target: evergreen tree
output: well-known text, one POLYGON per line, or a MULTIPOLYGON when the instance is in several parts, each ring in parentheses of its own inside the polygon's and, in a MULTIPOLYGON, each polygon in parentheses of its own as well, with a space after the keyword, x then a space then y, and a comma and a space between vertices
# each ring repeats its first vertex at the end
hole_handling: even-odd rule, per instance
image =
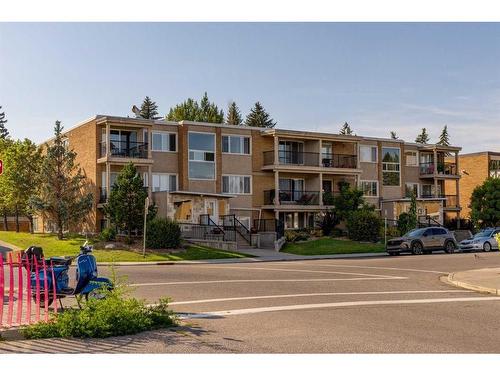
POLYGON ((267 113, 263 106, 257 101, 254 106, 250 111, 246 118, 245 123, 246 126, 260 127, 265 128, 275 128, 276 122, 271 118, 269 113, 267 113))
POLYGON ((158 108, 157 104, 153 101, 147 96, 146 96, 142 104, 140 110, 140 114, 142 118, 155 120, 159 119, 158 114, 158 108))
POLYGON ((447 125, 445 125, 443 129, 439 138, 439 141, 436 143, 439 145, 446 146, 450 146, 449 134, 448 132, 447 125))
POLYGON ((228 108, 226 123, 232 125, 241 125, 242 123, 242 119, 239 108, 238 107, 234 101, 232 102, 231 102, 228 108))
POLYGON ((106 215, 114 226, 121 230, 126 231, 129 241, 132 232, 141 229, 144 223, 144 212, 145 200, 148 194, 144 188, 144 184, 142 179, 133 163, 129 163, 123 167, 119 174, 116 181, 111 190, 108 201, 104 209, 106 215))
POLYGON ((391 131, 390 134, 391 139, 398 139, 398 137, 395 131, 391 131))
MULTIPOLYGON (((0 112, 0 138, 3 139, 7 138, 9 135, 9 133, 5 125, 7 122, 7 120, 5 118, 5 114, 4 112, 0 112)), ((0 111, 2 108, 2 106, 0 106, 0 111)))
POLYGON ((341 129, 339 133, 341 135, 353 135, 353 132, 350 126, 347 122, 345 122, 341 129))
POLYGON ((60 121, 56 121, 54 129, 54 138, 53 143, 46 145, 46 155, 43 160, 41 167, 39 193, 31 198, 30 203, 33 208, 45 215, 55 224, 59 240, 63 238, 63 230, 71 227, 75 227, 85 222, 85 217, 92 208, 94 198, 92 192, 85 191, 89 184, 79 165, 75 162, 76 154, 74 151, 70 150, 64 145, 62 132, 63 128, 60 121))
POLYGON ((425 144, 426 144, 430 141, 429 136, 426 130, 426 128, 422 128, 422 130, 421 134, 419 134, 415 140, 416 143, 425 144))
POLYGON ((223 123, 224 119, 224 114, 222 110, 220 110, 216 104, 209 101, 206 91, 199 105, 196 100, 189 98, 185 101, 173 107, 171 107, 167 116, 167 120, 172 121, 183 121, 181 120, 215 123, 223 123))

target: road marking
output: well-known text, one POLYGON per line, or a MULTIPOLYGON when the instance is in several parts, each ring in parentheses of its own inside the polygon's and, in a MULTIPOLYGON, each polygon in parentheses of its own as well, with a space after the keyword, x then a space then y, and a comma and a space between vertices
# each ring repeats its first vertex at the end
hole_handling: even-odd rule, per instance
POLYGON ((409 279, 406 277, 360 277, 358 278, 324 278, 302 279, 247 279, 225 280, 214 280, 192 281, 185 281, 163 282, 140 283, 130 284, 130 286, 140 287, 145 286, 177 285, 205 284, 224 283, 238 283, 261 282, 313 282, 336 281, 351 281, 374 280, 384 280, 405 279, 409 279))
MULTIPOLYGON (((417 269, 397 268, 389 267, 367 266, 346 265, 334 264, 321 264, 319 263, 315 266, 336 267, 357 268, 375 269, 386 270, 410 271, 417 272, 430 273, 443 274, 447 274, 450 272, 446 271, 442 271, 426 270, 417 269)), ((300 262, 300 264, 307 265, 310 263, 306 263, 300 262)), ((298 261, 296 264, 299 263, 298 261)))
POLYGON ((286 298, 300 297, 321 296, 333 296, 356 295, 375 295, 398 294, 410 294, 445 293, 474 293, 473 291, 467 290, 461 290, 452 289, 448 290, 418 290, 396 291, 385 291, 363 292, 335 292, 295 294, 267 295, 258 296, 240 297, 217 298, 213 299, 192 300, 175 302, 169 303, 169 305, 179 305, 194 304, 218 302, 248 300, 263 299, 286 298))
POLYGON ((394 278, 398 278, 397 276, 383 275, 373 274, 359 273, 355 273, 336 271, 327 271, 313 270, 295 269, 287 268, 253 267, 241 267, 237 266, 223 267, 205 267, 205 268, 226 269, 233 269, 256 270, 274 271, 293 272, 317 273, 339 274, 360 276, 375 277, 394 278))
POLYGON ((431 304, 436 303, 467 302, 500 301, 500 297, 464 297, 462 298, 444 298, 428 299, 398 300, 359 301, 327 303, 307 304, 295 305, 277 306, 254 308, 241 309, 187 314, 179 314, 180 319, 218 318, 227 316, 253 314, 266 312, 287 311, 295 310, 316 309, 332 307, 374 306, 379 305, 431 304))

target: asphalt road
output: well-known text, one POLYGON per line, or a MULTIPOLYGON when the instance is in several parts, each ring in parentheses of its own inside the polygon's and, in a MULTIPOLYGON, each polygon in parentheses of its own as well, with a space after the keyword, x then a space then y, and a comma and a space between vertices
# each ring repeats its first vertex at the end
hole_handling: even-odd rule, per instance
POLYGON ((478 254, 438 254, 419 256, 404 256, 373 259, 339 260, 323 260, 217 265, 189 265, 120 267, 119 274, 128 274, 128 279, 136 289, 135 294, 152 302, 163 296, 173 297, 172 309, 188 318, 184 322, 200 329, 199 334, 217 343, 223 351, 270 353, 275 352, 326 353, 435 352, 500 352, 500 298, 493 297, 456 288, 441 282, 440 277, 459 270, 500 266, 500 253, 478 254))
MULTIPOLYGON (((500 253, 480 254, 442 254, 342 260, 318 260, 236 264, 139 266, 118 267, 118 274, 127 276, 134 289, 135 295, 153 302, 166 295, 173 298, 172 308, 182 316, 185 327, 181 332, 163 331, 125 338, 80 342, 47 342, 31 346, 65 352, 72 348, 77 351, 172 352, 310 353, 500 353, 500 298, 455 288, 442 282, 439 277, 460 270, 500 266, 500 253)), ((12 351, 21 351, 22 345, 18 343, 12 351)), ((101 273, 108 273, 102 266, 101 273)))

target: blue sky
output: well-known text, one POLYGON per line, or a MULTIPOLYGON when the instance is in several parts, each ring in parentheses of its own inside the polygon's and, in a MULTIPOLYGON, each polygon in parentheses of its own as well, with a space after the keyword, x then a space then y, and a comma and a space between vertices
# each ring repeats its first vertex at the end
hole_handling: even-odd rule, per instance
POLYGON ((129 115, 132 104, 139 104, 147 94, 156 101, 162 114, 167 114, 169 107, 189 97, 199 98, 206 90, 211 99, 225 109, 230 101, 235 100, 244 114, 259 99, 282 128, 336 132, 346 120, 357 134, 385 137, 394 129, 403 139, 413 140, 422 127, 427 127, 432 140, 436 140, 444 124, 448 125, 453 142, 470 152, 488 149, 500 151, 500 24, 385 24, 381 23, 293 24, 220 24, 139 23, 31 24, 2 23, 0 27, 0 104, 7 115, 9 131, 16 137, 28 137, 38 142, 50 137, 54 121, 59 118, 67 128, 95 114, 129 115))

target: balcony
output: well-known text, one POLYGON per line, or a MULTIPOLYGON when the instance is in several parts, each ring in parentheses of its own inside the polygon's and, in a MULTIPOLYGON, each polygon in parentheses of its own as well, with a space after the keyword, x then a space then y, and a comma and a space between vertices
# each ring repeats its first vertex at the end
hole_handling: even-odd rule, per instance
POLYGON ((279 150, 278 153, 278 161, 276 164, 275 159, 274 151, 267 151, 263 152, 263 162, 264 166, 279 165, 304 166, 331 168, 336 168, 357 169, 357 155, 339 154, 331 154, 323 153, 323 154, 312 152, 300 152, 279 150))
POLYGON ((100 187, 99 190, 99 199, 98 203, 106 203, 107 199, 107 189, 104 187, 100 187))
POLYGON ((434 175, 436 171, 438 176, 457 176, 457 167, 455 163, 447 162, 437 163, 437 172, 436 169, 436 164, 433 162, 429 162, 425 163, 420 163, 420 175, 434 175))
POLYGON ((459 209, 460 207, 457 195, 444 195, 445 200, 444 205, 445 208, 450 209, 459 209))
MULTIPOLYGON (((148 159, 148 143, 142 142, 113 141, 110 141, 110 151, 109 156, 113 157, 122 158, 129 158, 148 159)), ((107 157, 106 148, 106 142, 100 142, 100 157, 107 157)))
POLYGON ((277 201, 276 196, 276 190, 264 190, 264 205, 274 205, 278 204, 283 205, 319 205, 319 191, 305 191, 283 190, 279 190, 279 196, 277 201))

